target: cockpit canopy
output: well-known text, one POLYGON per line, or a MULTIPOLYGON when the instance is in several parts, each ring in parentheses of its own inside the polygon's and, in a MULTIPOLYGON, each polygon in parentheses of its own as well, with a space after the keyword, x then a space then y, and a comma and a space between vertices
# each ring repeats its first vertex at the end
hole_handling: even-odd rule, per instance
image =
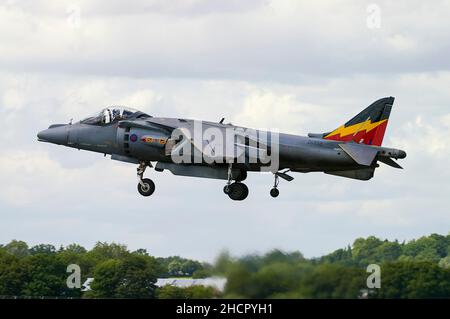
POLYGON ((100 112, 88 117, 81 121, 79 121, 83 124, 96 125, 105 125, 127 119, 134 116, 135 118, 138 112, 140 114, 137 117, 144 116, 148 117, 150 116, 132 108, 115 106, 105 108, 100 112))

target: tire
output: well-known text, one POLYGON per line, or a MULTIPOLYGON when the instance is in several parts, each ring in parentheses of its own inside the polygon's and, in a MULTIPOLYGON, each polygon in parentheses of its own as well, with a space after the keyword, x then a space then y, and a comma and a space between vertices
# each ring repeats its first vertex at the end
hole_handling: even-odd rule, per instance
POLYGON ((147 197, 150 196, 154 193, 155 189, 155 185, 153 181, 150 179, 146 178, 142 180, 143 184, 147 187, 142 187, 141 183, 138 183, 137 189, 138 187, 138 192, 143 196, 147 197))
POLYGON ((270 192, 270 195, 274 198, 278 197, 279 194, 279 190, 276 188, 272 188, 270 192))
POLYGON ((234 182, 236 183, 232 183, 229 187, 228 195, 232 200, 239 201, 246 199, 249 193, 248 187, 244 184, 239 182, 234 182))
POLYGON ((238 177, 236 180, 237 182, 241 182, 247 179, 247 170, 241 169, 238 177))

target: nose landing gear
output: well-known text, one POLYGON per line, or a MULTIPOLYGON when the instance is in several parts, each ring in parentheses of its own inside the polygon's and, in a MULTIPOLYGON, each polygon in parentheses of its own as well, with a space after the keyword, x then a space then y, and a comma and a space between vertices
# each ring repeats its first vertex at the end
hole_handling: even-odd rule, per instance
POLYGON ((146 197, 150 196, 154 193, 155 189, 155 185, 153 181, 152 180, 147 178, 143 178, 143 175, 147 167, 151 167, 151 163, 141 162, 138 168, 137 169, 137 175, 139 182, 137 186, 138 190, 138 191, 141 195, 146 197))
POLYGON ((274 186, 273 187, 270 191, 270 195, 274 198, 278 197, 279 195, 278 184, 279 186, 279 176, 277 174, 273 175, 275 176, 274 186))
POLYGON ((280 177, 289 182, 293 180, 294 178, 286 173, 290 171, 291 170, 287 169, 284 171, 274 173, 274 185, 272 189, 270 191, 270 195, 274 198, 278 197, 279 195, 278 184, 279 186, 279 179, 280 177))

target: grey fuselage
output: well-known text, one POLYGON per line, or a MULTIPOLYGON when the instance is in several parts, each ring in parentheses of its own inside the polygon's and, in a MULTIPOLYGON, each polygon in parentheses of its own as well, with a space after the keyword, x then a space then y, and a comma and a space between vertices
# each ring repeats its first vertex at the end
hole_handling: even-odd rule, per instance
MULTIPOLYGON (((53 125, 38 134, 38 140, 79 149, 112 155, 112 158, 130 163, 153 162, 172 163, 171 156, 166 154, 165 145, 156 143, 144 143, 139 139, 143 136, 151 136, 156 140, 171 137, 169 128, 192 127, 193 120, 170 118, 163 118, 146 117, 127 120, 132 121, 133 125, 129 126, 115 122, 103 125, 93 125, 80 122, 64 125, 53 125), (132 135, 139 137, 137 141, 129 141, 132 135)), ((279 169, 287 169, 298 172, 329 171, 342 171, 364 169, 368 168, 358 164, 339 146, 342 142, 318 138, 279 133, 278 145, 279 149, 279 169)), ((402 158, 407 155, 402 151, 383 147, 370 146, 379 150, 379 154, 395 158, 402 158)), ((212 122, 202 122, 206 127, 210 126, 224 129, 235 126, 224 124, 212 122)), ((249 171, 260 170, 261 164, 248 164, 245 169, 249 171)))

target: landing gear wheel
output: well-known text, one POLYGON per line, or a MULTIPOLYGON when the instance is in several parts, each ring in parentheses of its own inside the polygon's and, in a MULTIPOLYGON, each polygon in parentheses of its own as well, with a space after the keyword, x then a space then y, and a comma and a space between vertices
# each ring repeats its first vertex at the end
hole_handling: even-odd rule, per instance
POLYGON ((228 195, 229 193, 230 186, 229 185, 225 185, 223 189, 224 193, 228 195))
POLYGON ((232 200, 241 201, 247 198, 249 192, 248 188, 244 183, 236 182, 231 184, 228 187, 228 195, 232 200))
POLYGON ((145 178, 146 179, 142 179, 142 185, 140 182, 137 187, 138 188, 138 192, 143 196, 149 196, 153 194, 155 190, 155 185, 153 181, 151 179, 145 178))
POLYGON ((272 188, 270 192, 270 195, 275 198, 278 197, 279 193, 279 190, 276 188, 272 188))
POLYGON ((236 180, 237 182, 241 182, 245 180, 246 180, 247 176, 247 171, 243 169, 241 170, 240 171, 238 178, 236 180))

